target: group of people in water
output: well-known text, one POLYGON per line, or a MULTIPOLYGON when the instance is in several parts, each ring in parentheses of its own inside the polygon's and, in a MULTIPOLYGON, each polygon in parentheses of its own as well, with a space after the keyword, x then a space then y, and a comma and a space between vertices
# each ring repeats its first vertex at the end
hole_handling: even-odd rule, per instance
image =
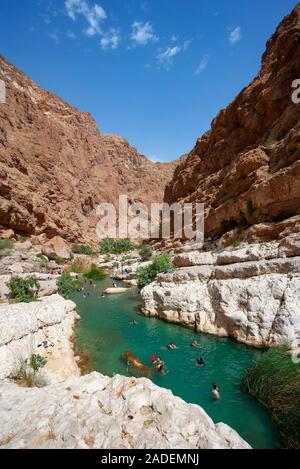
MULTIPOLYGON (((157 357, 153 354, 151 358, 152 362, 152 365, 156 367, 159 372, 164 375, 165 373, 165 363, 162 361, 160 357, 156 358, 157 357)), ((220 398, 220 392, 218 387, 216 383, 212 383, 212 396, 214 400, 219 400, 220 398)), ((196 360, 196 366, 199 367, 203 368, 206 366, 203 357, 198 357, 196 360)), ((190 345, 191 347, 200 349, 200 348, 204 349, 203 348, 195 339, 190 345)), ((177 350, 178 348, 175 344, 174 342, 170 342, 168 346, 169 350, 177 350)))

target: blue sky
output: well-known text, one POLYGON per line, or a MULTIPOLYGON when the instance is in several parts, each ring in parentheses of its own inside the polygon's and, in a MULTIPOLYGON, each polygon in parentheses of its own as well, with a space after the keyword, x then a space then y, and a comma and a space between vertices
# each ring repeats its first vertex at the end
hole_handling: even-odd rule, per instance
POLYGON ((92 0, 0 0, 0 53, 45 88, 57 94, 83 111, 92 112, 101 133, 115 133, 124 137, 142 153, 154 160, 169 161, 192 149, 196 139, 210 127, 211 121, 222 107, 226 106, 242 88, 248 84, 259 71, 261 58, 267 40, 281 20, 297 4, 295 0, 92 0))

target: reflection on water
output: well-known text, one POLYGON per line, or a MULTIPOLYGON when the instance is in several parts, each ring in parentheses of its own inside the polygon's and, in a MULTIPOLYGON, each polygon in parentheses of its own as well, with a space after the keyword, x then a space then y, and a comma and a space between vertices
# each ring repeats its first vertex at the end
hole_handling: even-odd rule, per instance
POLYGON ((77 337, 77 346, 84 346, 90 353, 94 367, 100 372, 111 377, 116 374, 131 375, 140 375, 122 359, 123 352, 133 352, 145 365, 151 366, 151 354, 159 355, 166 364, 167 373, 164 377, 155 370, 152 379, 158 385, 172 390, 174 394, 189 402, 202 406, 215 422, 224 422, 236 429, 254 448, 273 448, 278 446, 274 428, 268 413, 254 401, 240 391, 239 383, 244 371, 260 356, 261 352, 234 342, 229 339, 197 334, 193 331, 152 318, 145 318, 138 313, 140 299, 135 289, 124 295, 102 298, 102 293, 111 283, 110 278, 98 283, 96 288, 86 284, 90 295, 85 300, 80 293, 75 292, 72 299, 76 302, 82 319, 78 324, 77 337), (211 384, 217 382, 221 392, 221 400, 217 402, 213 401, 211 395, 211 384), (196 367, 196 359, 201 356, 206 364, 204 368, 196 367), (189 345, 196 339, 202 347, 199 351, 189 345), (179 349, 172 351, 166 347, 172 340, 179 349), (135 327, 131 323, 134 319, 139 323, 135 327))

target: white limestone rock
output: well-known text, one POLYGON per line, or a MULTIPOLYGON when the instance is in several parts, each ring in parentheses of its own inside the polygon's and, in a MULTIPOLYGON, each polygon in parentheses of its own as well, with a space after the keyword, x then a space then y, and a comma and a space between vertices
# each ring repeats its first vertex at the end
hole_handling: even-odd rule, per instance
POLYGON ((215 264, 216 260, 216 255, 210 252, 203 252, 191 251, 191 252, 179 254, 180 255, 175 256, 173 263, 176 267, 186 267, 206 265, 211 265, 215 264))
POLYGON ((79 372, 74 357, 70 339, 73 333, 74 324, 77 318, 75 310, 75 304, 71 301, 67 301, 58 295, 53 295, 44 298, 38 301, 27 304, 22 303, 18 304, 4 304, 0 305, 0 380, 9 377, 15 373, 20 365, 21 360, 28 359, 32 353, 38 353, 46 357, 48 361, 45 373, 49 372, 50 379, 56 379, 53 375, 62 380, 79 372), (54 344, 53 348, 46 349, 37 347, 45 340, 48 340, 54 344))
POLYGON ((254 261, 274 259, 278 257, 278 243, 267 243, 265 244, 252 244, 244 247, 240 249, 232 250, 228 250, 224 251, 217 256, 217 261, 216 261, 218 265, 225 265, 237 263, 254 261))
POLYGON ((160 388, 147 379, 126 378, 118 375, 111 379, 95 373, 79 378, 73 378, 62 384, 53 385, 40 389, 25 389, 8 382, 0 385, 0 448, 11 449, 27 448, 112 449, 249 449, 250 447, 235 431, 224 424, 215 424, 200 406, 186 403, 168 390, 160 388))
POLYGON ((160 274, 154 283, 144 288, 141 293, 143 302, 142 311, 145 315, 157 317, 172 322, 182 324, 201 332, 222 336, 229 336, 243 343, 262 348, 278 344, 292 344, 296 339, 295 325, 300 316, 300 257, 277 258, 278 247, 271 243, 268 245, 253 245, 238 251, 222 253, 222 257, 217 258, 217 265, 207 265, 181 269, 172 274, 160 274), (228 264, 230 258, 232 263, 228 264))

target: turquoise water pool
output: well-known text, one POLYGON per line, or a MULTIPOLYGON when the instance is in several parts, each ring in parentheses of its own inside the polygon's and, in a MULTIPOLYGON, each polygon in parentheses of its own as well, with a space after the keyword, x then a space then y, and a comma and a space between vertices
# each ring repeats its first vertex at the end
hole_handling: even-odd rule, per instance
POLYGON ((239 387, 240 379, 246 369, 259 357, 262 352, 239 344, 229 339, 197 334, 188 329, 152 318, 145 318, 139 314, 140 297, 134 288, 124 295, 102 298, 102 292, 113 285, 111 279, 105 279, 94 288, 87 283, 86 290, 90 295, 84 299, 82 293, 75 292, 71 298, 76 302, 81 318, 77 330, 77 345, 88 350, 95 368, 103 374, 110 376, 116 374, 133 375, 132 369, 128 372, 127 365, 121 358, 122 353, 130 351, 151 367, 151 355, 156 354, 166 362, 167 372, 165 377, 155 372, 152 379, 158 385, 172 390, 173 393, 188 402, 201 405, 214 421, 226 423, 237 431, 255 448, 278 448, 277 436, 269 414, 252 399, 242 393, 239 387), (211 395, 211 386, 214 381, 218 384, 221 394, 221 401, 213 402, 211 395), (203 357, 206 364, 205 368, 196 367, 196 359, 199 355, 203 357), (201 351, 190 347, 192 340, 197 340, 203 347, 201 351), (179 349, 171 352, 166 346, 173 341, 179 349), (134 318, 139 324, 133 327, 130 323, 134 318))

